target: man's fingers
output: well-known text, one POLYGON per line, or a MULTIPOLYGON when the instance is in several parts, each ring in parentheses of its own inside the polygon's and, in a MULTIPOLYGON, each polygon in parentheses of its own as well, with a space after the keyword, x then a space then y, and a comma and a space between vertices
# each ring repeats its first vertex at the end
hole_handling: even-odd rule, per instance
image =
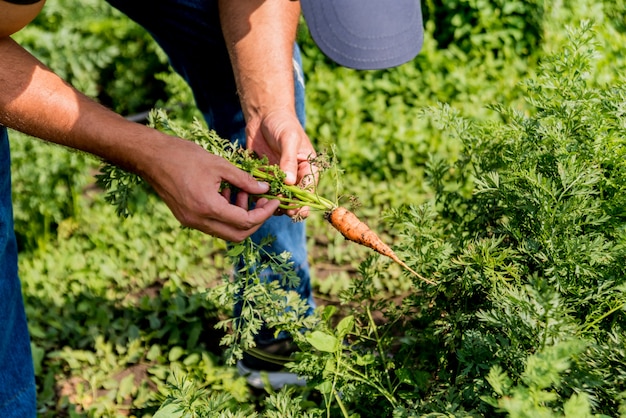
POLYGON ((233 221, 227 226, 231 226, 227 239, 234 242, 238 242, 242 241, 260 228, 263 223, 272 216, 278 208, 279 204, 277 200, 260 199, 253 210, 247 211, 243 211, 244 215, 237 221, 233 221))
POLYGON ((235 201, 235 205, 245 210, 248 210, 249 206, 249 197, 248 193, 241 191, 239 191, 236 195, 235 201))
POLYGON ((212 218, 204 220, 200 226, 196 226, 197 229, 214 236, 233 242, 241 242, 261 227, 264 222, 272 216, 278 208, 279 203, 277 200, 259 199, 254 209, 249 211, 235 205, 228 204, 221 207, 221 205, 215 206, 220 216, 219 219, 212 218))
POLYGON ((270 217, 278 210, 280 202, 276 199, 259 199, 256 203, 255 209, 254 210, 247 212, 253 221, 257 221, 260 224, 264 222, 270 217))

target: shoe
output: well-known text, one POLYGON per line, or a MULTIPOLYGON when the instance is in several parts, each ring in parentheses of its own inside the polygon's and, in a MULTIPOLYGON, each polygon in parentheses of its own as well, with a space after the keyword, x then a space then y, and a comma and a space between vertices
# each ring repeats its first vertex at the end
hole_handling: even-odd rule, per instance
POLYGON ((268 383, 275 390, 279 390, 286 385, 295 385, 302 386, 306 385, 306 380, 300 377, 296 374, 285 369, 285 364, 294 361, 292 354, 297 350, 290 340, 283 340, 267 345, 259 345, 256 347, 245 351, 242 360, 237 361, 237 369, 240 375, 245 377, 249 385, 258 389, 264 389, 268 383))

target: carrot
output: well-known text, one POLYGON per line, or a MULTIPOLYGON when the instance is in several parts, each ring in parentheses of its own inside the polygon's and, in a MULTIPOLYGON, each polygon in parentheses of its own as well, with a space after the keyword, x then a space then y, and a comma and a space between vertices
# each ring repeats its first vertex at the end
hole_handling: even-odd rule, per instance
POLYGON ((406 265, 395 253, 388 245, 383 242, 377 234, 373 231, 352 212, 340 206, 326 212, 325 216, 328 222, 347 239, 358 244, 365 246, 392 260, 421 279, 430 284, 435 284, 434 282, 424 277, 406 265))

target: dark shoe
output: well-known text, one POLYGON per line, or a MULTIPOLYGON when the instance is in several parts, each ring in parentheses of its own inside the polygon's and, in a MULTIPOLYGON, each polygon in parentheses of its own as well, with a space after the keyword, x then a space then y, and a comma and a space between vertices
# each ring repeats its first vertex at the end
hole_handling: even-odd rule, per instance
POLYGON ((284 368, 286 363, 294 361, 293 354, 297 349, 290 340, 284 340, 267 345, 260 345, 244 352, 243 359, 237 362, 237 368, 240 375, 245 377, 250 385, 261 390, 268 384, 275 390, 279 390, 286 385, 295 385, 304 386, 307 381, 284 368))

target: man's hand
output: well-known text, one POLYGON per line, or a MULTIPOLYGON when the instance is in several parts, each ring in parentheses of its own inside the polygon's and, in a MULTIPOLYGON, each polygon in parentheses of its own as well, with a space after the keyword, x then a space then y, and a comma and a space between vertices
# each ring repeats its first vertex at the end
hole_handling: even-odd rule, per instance
MULTIPOLYGON (((309 161, 316 156, 312 144, 298 120, 295 112, 293 50, 300 13, 299 3, 280 0, 220 0, 220 14, 223 34, 228 48, 242 106, 247 125, 247 147, 260 156, 267 156, 271 163, 278 164, 285 173, 287 184, 315 184, 315 172, 309 161)), ((286 211, 288 215, 308 216, 308 209, 296 211, 286 211)))
POLYGON ((258 122, 254 121, 247 124, 247 140, 248 148, 259 155, 268 157, 270 163, 279 165, 286 174, 286 183, 291 185, 306 181, 313 173, 313 168, 309 162, 316 156, 316 152, 294 113, 289 111, 273 111, 258 122))
MULTIPOLYGON (((297 184, 303 187, 315 186, 317 182, 318 169, 310 162, 316 157, 316 152, 293 111, 273 111, 259 121, 254 120, 247 124, 247 147, 259 156, 267 156, 270 163, 279 165, 281 169, 286 175, 285 182, 290 185, 297 184)), ((287 215, 304 217, 308 216, 309 208, 302 208, 298 210, 291 210, 286 212, 287 215)))
POLYGON ((168 138, 162 144, 163 149, 159 151, 153 165, 149 166, 143 177, 148 180, 182 225, 234 242, 241 241, 256 231, 278 208, 278 200, 259 199, 253 210, 248 210, 249 195, 267 193, 269 184, 259 182, 247 173, 237 168, 222 158, 209 153, 194 143, 176 138, 168 138), (238 188, 236 201, 231 203, 229 189, 221 191, 223 182, 238 188))

